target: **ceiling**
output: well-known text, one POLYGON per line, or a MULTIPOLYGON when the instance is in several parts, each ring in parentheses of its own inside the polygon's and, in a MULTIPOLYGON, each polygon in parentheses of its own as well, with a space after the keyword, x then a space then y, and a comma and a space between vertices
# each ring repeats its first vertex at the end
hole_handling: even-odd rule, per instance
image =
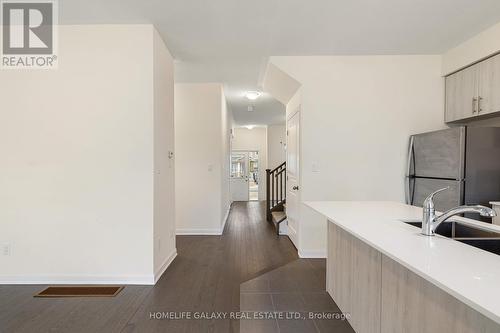
POLYGON ((496 0, 273 0, 96 0, 60 0, 59 4, 60 20, 61 24, 128 23, 151 23, 156 26, 176 60, 176 82, 224 82, 228 102, 238 125, 264 125, 284 121, 284 107, 270 96, 263 95, 255 104, 255 111, 250 114, 247 110, 248 102, 243 95, 246 90, 259 90, 259 78, 263 73, 268 56, 289 55, 431 54, 440 54, 494 24, 500 21, 500 1, 496 0))

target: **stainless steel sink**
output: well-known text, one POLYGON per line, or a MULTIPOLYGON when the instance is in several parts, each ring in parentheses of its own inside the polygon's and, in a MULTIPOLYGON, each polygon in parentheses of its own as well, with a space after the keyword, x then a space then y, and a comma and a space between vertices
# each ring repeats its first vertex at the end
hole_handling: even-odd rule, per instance
MULTIPOLYGON (((486 230, 466 225, 459 222, 451 221, 453 222, 445 222, 439 225, 435 232, 440 235, 450 238, 500 238, 500 233, 486 230)), ((404 222, 416 227, 421 228, 422 224, 421 222, 404 222)))
POLYGON ((486 239, 482 238, 484 239, 455 239, 458 241, 469 245, 495 254, 500 255, 500 239, 496 238, 497 239, 486 239))
MULTIPOLYGON (((451 221, 453 222, 446 222, 439 225, 435 232, 440 235, 492 253, 500 255, 500 232, 491 231, 466 225, 459 222, 451 221)), ((413 226, 417 228, 421 228, 422 224, 421 222, 411 221, 402 221, 405 223, 413 226)))

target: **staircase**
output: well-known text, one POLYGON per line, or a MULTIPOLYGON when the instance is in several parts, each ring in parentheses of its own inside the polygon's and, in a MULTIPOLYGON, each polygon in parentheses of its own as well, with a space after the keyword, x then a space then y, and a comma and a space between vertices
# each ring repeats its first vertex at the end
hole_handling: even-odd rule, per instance
POLYGON ((268 222, 273 223, 276 229, 277 234, 279 237, 279 225, 286 220, 286 161, 273 170, 269 169, 266 169, 266 195, 266 214, 268 222))

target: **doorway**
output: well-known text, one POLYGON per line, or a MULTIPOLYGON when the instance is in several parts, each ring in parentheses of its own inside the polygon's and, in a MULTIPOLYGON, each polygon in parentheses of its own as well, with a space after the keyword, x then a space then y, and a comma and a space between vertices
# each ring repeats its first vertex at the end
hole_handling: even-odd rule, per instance
POLYGON ((232 151, 231 158, 231 193, 233 201, 259 201, 259 188, 260 184, 259 173, 259 151, 232 151))

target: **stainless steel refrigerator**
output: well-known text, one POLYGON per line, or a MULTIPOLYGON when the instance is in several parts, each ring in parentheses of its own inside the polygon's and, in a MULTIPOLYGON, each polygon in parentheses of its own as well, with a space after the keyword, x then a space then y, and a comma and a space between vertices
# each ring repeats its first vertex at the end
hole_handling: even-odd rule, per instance
MULTIPOLYGON (((406 203, 421 207, 424 200, 429 193, 441 188, 450 187, 450 189, 435 196, 436 209, 443 211, 464 204, 470 205, 477 204, 488 206, 490 201, 500 201, 500 128, 490 127, 457 127, 449 129, 414 135, 410 139, 406 180, 406 203)), ((477 215, 470 215, 471 218, 480 219, 477 215)))

